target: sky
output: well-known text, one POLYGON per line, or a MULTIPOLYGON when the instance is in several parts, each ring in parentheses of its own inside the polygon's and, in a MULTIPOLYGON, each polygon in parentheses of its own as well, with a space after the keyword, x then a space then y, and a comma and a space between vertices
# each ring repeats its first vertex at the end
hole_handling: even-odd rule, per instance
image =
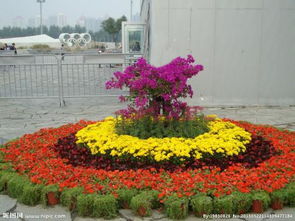
MULTIPOLYGON (((73 23, 81 16, 92 17, 96 18, 108 16, 117 18, 126 15, 128 19, 130 16, 130 0, 47 0, 43 5, 43 14, 44 18, 61 13, 65 14, 69 23, 73 23)), ((7 26, 12 25, 13 19, 18 16, 21 16, 27 19, 31 17, 36 17, 40 12, 39 4, 37 4, 37 0, 0 0, 1 5, 0 22, 0 26, 7 26)), ((140 0, 133 0, 133 14, 139 13, 140 7, 140 0)))

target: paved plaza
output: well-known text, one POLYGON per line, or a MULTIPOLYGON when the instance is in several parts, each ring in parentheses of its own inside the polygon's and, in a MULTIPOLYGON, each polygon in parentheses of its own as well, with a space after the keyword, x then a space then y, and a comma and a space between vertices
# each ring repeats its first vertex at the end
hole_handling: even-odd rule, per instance
MULTIPOLYGON (((76 122, 82 119, 87 120, 99 120, 114 113, 118 109, 124 108, 124 104, 118 102, 117 97, 113 96, 107 97, 83 98, 66 99, 66 105, 60 108, 58 99, 21 99, 17 100, 7 99, 0 99, 0 143, 20 136, 27 133, 31 133, 45 127, 57 127, 64 124, 76 122)), ((206 114, 216 114, 220 117, 231 118, 235 120, 242 120, 257 124, 269 124, 278 127, 291 130, 295 130, 295 106, 286 106, 284 107, 205 107, 203 111, 206 114)))
MULTIPOLYGON (((116 97, 97 97, 93 98, 73 99, 66 99, 66 105, 60 108, 58 99, 22 99, 18 100, 6 99, 0 99, 0 142, 4 143, 9 140, 23 135, 27 133, 32 133, 44 127, 57 127, 64 124, 76 122, 82 119, 87 120, 99 120, 114 113, 117 109, 124 108, 124 104, 118 102, 116 97)), ((205 107, 203 111, 206 114, 216 114, 220 117, 231 118, 237 120, 243 120, 258 124, 269 124, 281 128, 295 131, 295 106, 287 106, 283 107, 205 107)), ((46 209, 41 206, 29 207, 16 202, 16 200, 4 195, 0 195, 0 221, 9 219, 4 218, 10 211, 13 216, 21 215, 23 218, 20 217, 11 220, 67 220, 82 221, 101 220, 103 219, 96 219, 77 217, 76 214, 72 214, 64 208, 60 206, 51 207, 46 209)), ((284 208, 283 210, 275 211, 269 209, 264 214, 257 217, 238 219, 229 219, 232 220, 295 220, 295 212, 294 208, 284 208), (273 214, 286 214, 293 218, 279 218, 273 214)), ((153 220, 168 221, 169 219, 155 210, 152 217, 144 218, 137 217, 132 214, 131 210, 120 210, 119 217, 114 220, 118 221, 153 220)), ((186 220, 192 221, 202 220, 191 215, 186 220)))

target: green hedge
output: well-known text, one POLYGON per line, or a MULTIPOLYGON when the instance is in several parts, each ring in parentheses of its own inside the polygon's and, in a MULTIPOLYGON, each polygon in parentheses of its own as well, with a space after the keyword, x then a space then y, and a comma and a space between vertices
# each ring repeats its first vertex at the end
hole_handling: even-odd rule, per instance
POLYGON ((67 188, 63 190, 60 196, 60 201, 62 205, 66 207, 70 210, 75 210, 77 206, 77 197, 82 194, 84 189, 80 187, 77 187, 73 188, 67 188))
POLYGON ((130 207, 131 200, 134 196, 138 194, 138 190, 134 189, 121 189, 117 191, 118 196, 118 200, 119 206, 120 208, 129 209, 130 207))
POLYGON ((19 176, 15 173, 7 172, 1 172, 0 175, 0 191, 5 192, 3 193, 7 193, 8 186, 8 182, 13 178, 17 177, 19 176))
POLYGON ((113 195, 98 195, 94 198, 93 207, 93 216, 96 217, 102 217, 106 219, 110 219, 116 217, 117 215, 118 206, 118 202, 117 201, 113 195))
POLYGON ((188 215, 189 200, 185 198, 180 198, 175 196, 171 196, 167 198, 167 199, 164 203, 165 210, 168 217, 168 218, 175 219, 185 219, 188 215))
POLYGON ((233 196, 229 195, 218 198, 215 198, 213 202, 213 204, 214 210, 213 210, 215 214, 233 214, 234 211, 233 196))
POLYGON ((22 196, 24 188, 24 186, 30 184, 30 181, 28 179, 21 176, 13 176, 7 183, 7 193, 10 197, 15 198, 20 198, 22 196))
POLYGON ((133 197, 132 198, 130 204, 131 209, 135 212, 134 213, 140 216, 150 216, 152 212, 152 209, 156 209, 160 207, 161 205, 158 198, 159 192, 154 190, 150 190, 148 191, 144 191, 137 195, 133 197))
POLYGON ((78 215, 84 217, 88 216, 93 217, 93 209, 95 197, 98 195, 96 194, 81 194, 83 195, 78 195, 77 200, 77 209, 78 215))
POLYGON ((152 212, 152 203, 150 199, 144 195, 142 194, 138 194, 131 199, 130 206, 134 213, 140 216, 150 216, 152 212))
POLYGON ((295 182, 293 183, 291 183, 286 186, 284 190, 286 191, 286 204, 291 207, 295 207, 295 182))
POLYGON ((288 191, 286 191, 285 187, 284 189, 276 190, 270 194, 271 201, 272 203, 276 201, 280 201, 282 204, 287 205, 288 205, 288 191))
POLYGON ((203 217, 203 214, 212 214, 213 210, 213 201, 211 197, 204 195, 197 195, 193 197, 190 202, 192 209, 193 213, 198 217, 203 217))
POLYGON ((256 191, 258 192, 253 192, 252 195, 252 200, 258 200, 262 201, 263 205, 263 209, 265 210, 270 206, 271 200, 270 196, 267 192, 263 191, 256 191))
POLYGON ((233 212, 236 214, 244 214, 250 211, 251 210, 252 202, 252 195, 249 193, 234 192, 231 194, 233 201, 233 212))
POLYGON ((29 183, 25 185, 24 185, 23 189, 23 193, 19 199, 20 202, 26 205, 33 206, 34 206, 40 203, 41 197, 41 193, 43 189, 46 186, 42 185, 36 184, 38 185, 36 185, 29 183))
POLYGON ((60 197, 59 186, 57 185, 50 185, 46 186, 42 189, 41 194, 41 203, 42 203, 44 207, 48 206, 48 202, 47 195, 49 192, 53 192, 54 193, 56 198, 59 198, 60 197))

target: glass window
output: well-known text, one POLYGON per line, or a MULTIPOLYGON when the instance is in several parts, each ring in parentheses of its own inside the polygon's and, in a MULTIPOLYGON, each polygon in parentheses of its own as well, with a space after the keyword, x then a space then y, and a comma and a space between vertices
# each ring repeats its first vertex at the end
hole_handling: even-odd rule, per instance
POLYGON ((142 35, 142 31, 138 30, 129 30, 128 33, 129 52, 130 53, 136 53, 141 52, 141 44, 142 40, 141 37, 142 39, 141 33, 142 35))

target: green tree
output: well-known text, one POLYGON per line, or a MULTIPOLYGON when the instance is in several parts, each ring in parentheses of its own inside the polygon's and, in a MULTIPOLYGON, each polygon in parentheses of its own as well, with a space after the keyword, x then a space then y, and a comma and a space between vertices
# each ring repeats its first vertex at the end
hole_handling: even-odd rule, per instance
POLYGON ((101 27, 102 25, 103 30, 112 36, 112 40, 113 42, 117 42, 119 34, 121 30, 121 24, 123 21, 127 21, 127 20, 126 16, 122 16, 122 17, 116 20, 115 19, 111 17, 103 21, 101 27))
POLYGON ((68 25, 61 28, 63 29, 61 30, 63 34, 64 33, 74 33, 74 28, 68 25))
POLYGON ((103 30, 110 34, 112 37, 112 41, 116 42, 115 41, 115 34, 117 33, 116 26, 116 21, 112 18, 111 17, 107 19, 102 22, 102 26, 103 30))
POLYGON ((127 19, 125 15, 122 16, 122 17, 116 20, 116 28, 119 33, 121 31, 122 23, 122 22, 127 21, 127 19))
POLYGON ((54 38, 58 38, 61 33, 61 31, 60 27, 53 25, 55 26, 50 26, 48 33, 48 35, 54 38))
MULTIPOLYGON (((117 42, 121 40, 120 29, 121 31, 121 22, 126 20, 126 16, 123 16, 117 20, 112 20, 114 21, 113 26, 114 30, 114 34, 110 34, 110 33, 103 29, 100 30, 96 32, 90 31, 93 40, 100 42, 106 42, 115 41, 117 42)), ((7 26, 9 27, 3 27, 0 31, 0 38, 6 38, 19 37, 26 36, 39 35, 40 33, 40 27, 31 27, 23 28, 13 27, 7 26)), ((61 33, 82 33, 86 32, 86 28, 77 25, 73 27, 74 26, 69 26, 59 27, 55 25, 49 27, 45 26, 43 28, 43 33, 48 35, 54 38, 58 38, 61 33)))
POLYGON ((75 25, 74 32, 77 33, 85 33, 86 32, 86 28, 78 25, 75 25))

